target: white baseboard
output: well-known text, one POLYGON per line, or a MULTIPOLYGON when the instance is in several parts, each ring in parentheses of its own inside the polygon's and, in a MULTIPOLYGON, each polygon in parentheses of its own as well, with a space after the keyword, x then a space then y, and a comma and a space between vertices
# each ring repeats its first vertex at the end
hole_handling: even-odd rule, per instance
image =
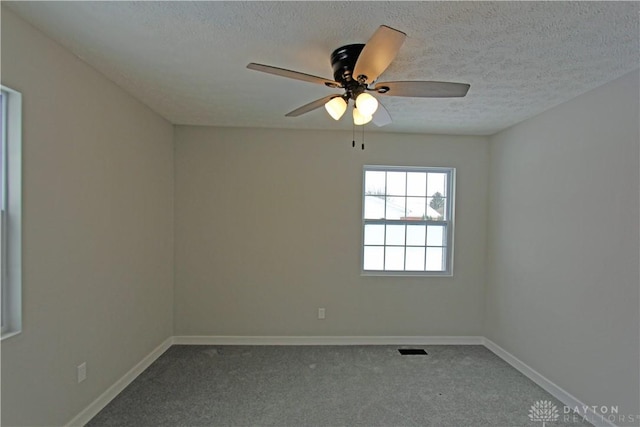
POLYGON ((76 416, 65 425, 68 426, 83 426, 86 424, 112 400, 132 382, 137 377, 159 357, 173 344, 173 337, 170 337, 157 347, 103 393, 76 416))
POLYGON ((174 344, 179 345, 483 345, 483 337, 477 336, 174 336, 174 344))
MULTIPOLYGON (((585 420, 591 423, 596 427, 617 427, 614 423, 592 411, 588 406, 529 366, 507 351, 492 341, 484 337, 483 342, 484 346, 530 379, 539 386, 559 400, 568 407, 572 409, 571 415, 575 415, 580 420, 585 420), (577 413, 573 413, 573 409, 577 409, 577 413)), ((559 410, 562 418, 563 410, 559 410)))

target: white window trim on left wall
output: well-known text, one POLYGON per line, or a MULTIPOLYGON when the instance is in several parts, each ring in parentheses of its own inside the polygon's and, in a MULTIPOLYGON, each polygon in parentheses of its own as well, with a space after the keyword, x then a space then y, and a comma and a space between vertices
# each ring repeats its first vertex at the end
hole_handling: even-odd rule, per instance
POLYGON ((22 209, 22 94, 3 85, 0 85, 2 96, 2 167, 2 210, 0 234, 1 316, 1 336, 2 340, 19 334, 22 330, 22 209))

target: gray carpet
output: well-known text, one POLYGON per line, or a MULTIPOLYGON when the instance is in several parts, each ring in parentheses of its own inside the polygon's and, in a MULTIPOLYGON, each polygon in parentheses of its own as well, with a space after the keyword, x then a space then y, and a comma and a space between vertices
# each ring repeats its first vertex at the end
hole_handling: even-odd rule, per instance
POLYGON ((579 427, 591 425, 580 420, 563 421, 563 405, 542 389, 482 346, 410 346, 426 349, 428 356, 401 356, 397 346, 172 346, 106 407, 89 422, 88 426, 429 426, 447 427, 478 426, 542 426, 542 422, 534 422, 529 419, 529 409, 538 400, 550 400, 558 407, 559 420, 546 423, 547 427, 579 427))

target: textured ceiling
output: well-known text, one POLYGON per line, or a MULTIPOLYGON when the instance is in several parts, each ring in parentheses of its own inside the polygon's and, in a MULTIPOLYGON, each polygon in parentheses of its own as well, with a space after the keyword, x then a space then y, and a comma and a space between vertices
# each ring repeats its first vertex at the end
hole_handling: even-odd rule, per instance
MULTIPOLYGON (((434 80, 470 83, 468 97, 458 99, 381 98, 395 121, 380 131, 468 134, 492 134, 603 84, 639 67, 639 2, 121 2, 2 2, 8 7, 101 72, 174 124, 321 129, 352 129, 348 115, 339 122, 332 121, 322 108, 296 118, 283 117, 288 111, 336 91, 322 86, 283 78, 246 69, 248 62, 258 62, 333 79, 329 56, 335 48, 352 43, 365 43, 379 25, 385 24, 408 34, 397 58, 379 80, 434 80)), ((368 132, 377 129, 374 125, 366 125, 368 132)))

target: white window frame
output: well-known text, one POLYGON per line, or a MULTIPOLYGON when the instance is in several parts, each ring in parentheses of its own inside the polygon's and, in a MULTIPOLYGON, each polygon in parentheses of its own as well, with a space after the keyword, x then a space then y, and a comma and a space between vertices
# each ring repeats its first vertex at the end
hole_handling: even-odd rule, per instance
POLYGON ((453 277, 453 264, 455 204, 455 181, 456 169, 452 167, 426 167, 404 166, 364 165, 362 179, 362 217, 361 238, 361 255, 360 264, 362 276, 404 276, 453 277), (418 220, 365 219, 366 171, 370 171, 447 173, 446 202, 445 209, 449 217, 445 220, 418 220), (418 224, 433 225, 444 225, 446 229, 445 267, 443 271, 372 270, 365 270, 364 266, 365 238, 365 228, 366 224, 403 224, 414 225, 418 224))
POLYGON ((22 235, 21 231, 22 213, 22 97, 20 93, 0 84, 0 89, 2 93, 2 140, 0 146, 2 150, 3 174, 0 180, 2 187, 0 200, 2 213, 0 217, 0 286, 1 336, 2 340, 19 334, 22 330, 22 235))

